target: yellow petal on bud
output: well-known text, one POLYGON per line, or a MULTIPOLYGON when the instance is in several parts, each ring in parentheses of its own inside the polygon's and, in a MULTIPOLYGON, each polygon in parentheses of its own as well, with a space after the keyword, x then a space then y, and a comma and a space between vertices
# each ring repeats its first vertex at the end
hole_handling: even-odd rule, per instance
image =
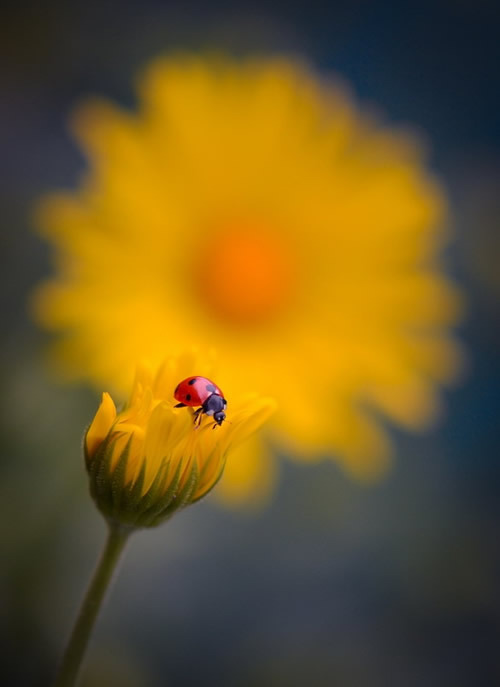
POLYGON ((185 411, 181 412, 175 410, 165 402, 161 402, 152 412, 147 427, 144 446, 144 456, 146 463, 146 472, 143 490, 147 491, 154 479, 163 462, 170 457, 175 448, 184 436, 193 432, 193 423, 191 415, 185 411))
POLYGON ((103 392, 100 406, 87 432, 85 439, 85 443, 88 457, 91 457, 108 434, 116 418, 116 407, 109 393, 103 392))
POLYGON ((230 417, 231 424, 226 433, 224 439, 228 445, 236 445, 242 442, 262 426, 276 410, 277 404, 273 398, 265 397, 249 396, 237 407, 230 417))
MULTIPOLYGON (((234 450, 240 455, 240 445, 249 443, 245 441, 264 424, 276 409, 277 405, 274 399, 249 395, 237 405, 234 413, 230 413, 230 420, 220 428, 216 428, 216 432, 209 431, 204 433, 204 440, 207 457, 202 467, 200 480, 194 497, 195 501, 212 488, 218 481, 225 466, 228 453, 232 454, 234 450)), ((268 484, 274 481, 271 476, 275 473, 274 464, 263 445, 259 444, 259 451, 254 455, 250 463, 262 463, 266 465, 266 469, 256 471, 265 475, 262 483, 263 493, 267 495, 269 488, 268 484)), ((239 493, 235 495, 235 501, 246 500, 246 493, 240 498, 239 493)), ((248 490, 253 495, 255 483, 247 484, 248 490)), ((224 476, 222 483, 223 493, 226 479, 224 476)), ((247 449, 243 454, 245 460, 248 453, 247 449)), ((252 442, 251 446, 255 448, 256 444, 252 442)), ((245 467, 243 473, 248 472, 245 467)), ((234 480, 230 485, 234 486, 234 480)))
POLYGON ((143 460, 145 432, 144 428, 133 423, 121 422, 119 417, 118 421, 115 426, 118 436, 112 447, 110 459, 110 469, 114 470, 127 446, 128 446, 128 455, 124 482, 127 484, 133 483, 141 469, 143 460))

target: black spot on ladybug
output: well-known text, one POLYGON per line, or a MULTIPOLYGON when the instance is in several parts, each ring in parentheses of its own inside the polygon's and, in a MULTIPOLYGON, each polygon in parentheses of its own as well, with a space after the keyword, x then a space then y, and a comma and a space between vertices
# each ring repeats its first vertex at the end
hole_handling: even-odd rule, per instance
POLYGON ((192 379, 187 383, 190 385, 192 385, 196 383, 197 379, 198 378, 194 378, 192 379))
POLYGON ((185 398, 186 398, 187 401, 190 401, 191 399, 191 394, 186 394, 185 398))
POLYGON ((214 385, 210 384, 209 384, 207 385, 206 386, 206 390, 211 393, 215 393, 216 391, 216 387, 214 385))

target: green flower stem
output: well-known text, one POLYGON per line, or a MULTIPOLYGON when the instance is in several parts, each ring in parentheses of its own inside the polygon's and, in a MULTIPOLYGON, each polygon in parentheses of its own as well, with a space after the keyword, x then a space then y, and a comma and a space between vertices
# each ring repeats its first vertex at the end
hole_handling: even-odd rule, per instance
POLYGON ((95 622, 105 595, 131 530, 117 524, 110 523, 107 541, 80 609, 77 619, 61 662, 58 674, 54 683, 54 687, 73 687, 77 678, 84 654, 95 622))

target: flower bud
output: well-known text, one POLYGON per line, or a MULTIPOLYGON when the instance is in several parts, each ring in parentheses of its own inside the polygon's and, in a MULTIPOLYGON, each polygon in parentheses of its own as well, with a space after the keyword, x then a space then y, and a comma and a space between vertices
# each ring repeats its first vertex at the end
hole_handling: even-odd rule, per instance
POLYGON ((161 367, 155 377, 146 366, 139 366, 128 405, 118 414, 110 394, 103 393, 101 404, 85 435, 84 447, 86 466, 89 476, 91 494, 99 509, 108 520, 132 527, 152 527, 167 519, 176 511, 199 500, 211 491, 222 475, 227 456, 231 449, 257 430, 269 417, 275 406, 273 399, 252 396, 229 404, 227 412, 228 421, 213 429, 213 419, 205 418, 198 429, 194 424, 192 410, 188 408, 175 408, 174 390, 179 380, 175 360, 168 360, 161 367))

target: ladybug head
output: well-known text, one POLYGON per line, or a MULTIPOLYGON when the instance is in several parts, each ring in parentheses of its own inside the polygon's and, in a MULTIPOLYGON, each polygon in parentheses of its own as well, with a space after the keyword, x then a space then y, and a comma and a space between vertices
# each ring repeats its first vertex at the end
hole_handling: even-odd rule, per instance
POLYGON ((224 420, 225 420, 226 416, 225 412, 221 410, 214 413, 213 418, 216 424, 221 425, 224 420))

